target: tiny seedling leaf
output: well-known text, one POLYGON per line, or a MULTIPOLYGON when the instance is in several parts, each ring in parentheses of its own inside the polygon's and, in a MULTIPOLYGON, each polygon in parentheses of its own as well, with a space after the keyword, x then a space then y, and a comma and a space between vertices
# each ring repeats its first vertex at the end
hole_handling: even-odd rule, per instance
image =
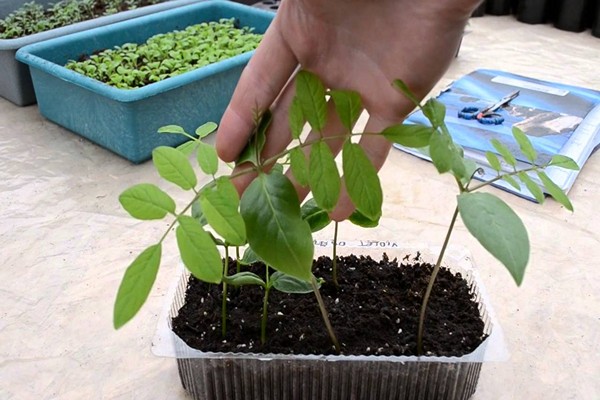
POLYGON ((355 210, 349 217, 349 221, 355 225, 365 228, 370 228, 377 227, 379 223, 379 219, 378 217, 375 221, 367 217, 361 212, 359 210, 355 210))
POLYGON ((420 148, 428 146, 432 135, 435 131, 432 127, 418 124, 396 124, 398 125, 393 125, 383 130, 382 135, 391 142, 399 144, 406 147, 415 148, 420 148))
POLYGON ((490 151, 486 151, 485 155, 487 160, 489 164, 495 171, 500 172, 502 168, 501 163, 496 154, 490 151))
POLYGON ((195 150, 196 149, 199 142, 192 140, 190 140, 178 146, 177 145, 177 150, 184 154, 188 158, 195 150))
POLYGON ((270 285, 277 290, 284 293, 295 294, 305 294, 313 292, 313 288, 310 282, 305 281, 286 274, 278 271, 277 271, 270 277, 270 285))
POLYGON ((236 286, 253 285, 264 287, 266 286, 265 282, 257 275, 251 272, 247 271, 243 271, 229 276, 224 276, 223 281, 230 285, 236 286))
POLYGON ((544 194, 541 188, 531 179, 527 173, 522 171, 517 175, 521 181, 525 184, 527 188, 532 194, 535 198, 538 203, 542 204, 545 199, 544 194))
POLYGON ((158 129, 158 133, 169 134, 179 134, 185 136, 189 136, 185 130, 180 126, 176 125, 166 125, 168 126, 163 126, 158 129))
POLYGON ((381 216, 383 199, 383 195, 381 186, 377 171, 361 146, 348 140, 344 144, 342 152, 344 177, 348 194, 354 205, 359 210, 368 218, 372 220, 377 220, 381 216))
POLYGON ((575 161, 569 157, 562 155, 554 155, 551 160, 549 164, 549 166, 555 166, 571 170, 579 170, 579 167, 575 161))
POLYGON ((176 230, 176 237, 178 246, 182 260, 186 267, 196 278, 205 282, 218 284, 221 282, 223 274, 223 267, 220 254, 212 238, 201 226, 196 220, 188 216, 178 216, 178 226, 176 230))
POLYGON ((527 136, 519 127, 513 126, 512 133, 515 139, 519 145, 521 151, 530 162, 534 163, 537 157, 537 154, 531 142, 527 136))
POLYGON ((216 123, 212 122, 208 122, 198 127, 195 131, 196 135, 201 139, 209 135, 216 130, 218 126, 216 123))
POLYGON ((401 80, 397 79, 393 81, 393 85, 401 91, 407 98, 413 102, 415 106, 419 106, 420 104, 419 99, 418 101, 416 97, 406 84, 401 80))
POLYGON ((508 148, 498 140, 497 139, 493 139, 492 138, 491 143, 493 146, 504 159, 506 163, 513 167, 516 167, 516 159, 508 148))
POLYGON ((216 180, 215 185, 210 185, 203 189, 200 195, 200 202, 203 213, 211 227, 224 239, 226 243, 236 246, 240 246, 246 244, 246 235, 244 222, 238 210, 239 206, 239 199, 237 191, 228 177, 221 177, 216 180))
POLYGON ((308 222, 309 225, 312 232, 316 232, 321 230, 328 226, 331 221, 328 212, 318 206, 313 197, 307 201, 301 206, 301 215, 304 220, 308 222))
POLYGON ((260 258, 275 269, 303 280, 310 281, 314 250, 314 246, 309 224, 301 218, 299 199, 293 185, 285 175, 277 173, 266 174, 262 173, 248 186, 242 197, 240 210, 246 226, 248 243, 260 258))
POLYGON ((331 90, 330 93, 335 105, 336 111, 340 120, 346 129, 351 132, 354 125, 358 119, 362 111, 362 101, 359 93, 349 90, 331 90))
POLYGON ((119 200, 124 209, 133 217, 142 220, 149 220, 162 219, 169 213, 174 214, 176 207, 174 200, 165 192, 153 184, 142 183, 131 187, 127 189, 119 196, 119 200))
POLYGON ((504 202, 493 194, 485 193, 462 192, 458 197, 458 206, 461 217, 469 232, 495 257, 504 264, 518 285, 522 283, 525 269, 529 259, 529 241, 526 229, 518 215, 504 202))
POLYGON ((272 113, 267 108, 260 116, 256 127, 247 145, 242 152, 236 163, 238 165, 246 162, 250 162, 256 166, 260 165, 259 158, 266 141, 266 133, 272 121, 272 113))
POLYGON ((114 305, 113 322, 115 329, 119 329, 121 327, 135 316, 145 302, 148 297, 157 275, 160 263, 162 250, 161 243, 149 247, 139 254, 136 258, 129 266, 126 271, 117 293, 116 300, 114 305))
POLYGON ((165 146, 161 146, 154 149, 152 153, 153 162, 160 176, 166 180, 175 184, 185 190, 188 190, 194 187, 197 183, 197 179, 193 169, 189 161, 185 155, 176 149, 165 146))
POLYGON ((304 152, 300 148, 296 147, 291 149, 289 153, 290 163, 290 167, 293 175, 297 182, 302 186, 307 186, 309 183, 309 175, 308 164, 304 152))
POLYGON ((244 252, 244 253, 240 262, 245 265, 251 265, 257 262, 261 262, 262 260, 256 254, 252 249, 251 247, 247 247, 244 252))
POLYGON ((218 169, 218 158, 217 153, 214 147, 206 143, 198 142, 197 160, 199 165, 201 169, 205 174, 209 175, 213 175, 217 173, 218 169))
POLYGON ((327 144, 322 141, 312 144, 309 160, 309 183, 315 199, 318 205, 329 212, 333 210, 336 205, 339 198, 341 187, 341 181, 335 160, 333 154, 327 144))
POLYGON ((446 108, 444 104, 437 99, 431 98, 424 104, 422 110, 425 117, 429 120, 433 127, 437 128, 443 124, 446 112, 446 108))
POLYGON ((327 105, 325 95, 325 88, 319 79, 315 74, 302 70, 296 76, 296 94, 302 110, 303 115, 314 130, 320 132, 322 131, 325 125, 327 117, 327 105))
POLYGON ((545 172, 541 171, 537 171, 537 173, 544 186, 546 190, 555 200, 561 204, 570 211, 573 211, 573 206, 569 199, 562 189, 551 180, 545 172))
POLYGON ((191 212, 192 217, 198 221, 201 225, 202 226, 204 226, 208 224, 208 222, 202 210, 201 204, 199 199, 198 199, 192 203, 191 212))
POLYGON ((294 139, 299 139, 302 133, 306 120, 304 116, 300 102, 297 97, 294 97, 290 106, 289 113, 289 122, 291 134, 294 139))
POLYGON ((450 171, 453 165, 453 152, 456 150, 451 139, 448 135, 437 132, 431 135, 429 151, 430 156, 434 165, 440 174, 450 171))
POLYGON ((508 175, 503 175, 502 178, 502 180, 506 181, 508 183, 517 190, 520 191, 521 189, 520 185, 512 176, 508 175))

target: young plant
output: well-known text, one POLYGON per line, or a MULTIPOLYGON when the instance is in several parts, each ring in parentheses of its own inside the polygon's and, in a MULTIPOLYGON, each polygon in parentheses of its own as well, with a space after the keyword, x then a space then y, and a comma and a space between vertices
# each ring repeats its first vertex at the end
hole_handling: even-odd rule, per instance
MULTIPOLYGON (((516 128, 513 133, 523 153, 532 163, 530 168, 518 170, 514 157, 503 144, 493 142, 505 161, 514 170, 502 174, 499 157, 489 152, 488 159, 499 175, 487 183, 472 183, 478 169, 473 162, 465 159, 461 148, 453 142, 444 121, 446 108, 437 100, 431 99, 421 105, 401 80, 393 83, 422 110, 432 126, 397 124, 378 132, 353 132, 353 128, 363 108, 359 94, 348 90, 326 90, 316 75, 301 70, 296 77, 296 93, 289 111, 290 128, 294 143, 279 154, 265 159, 262 155, 271 120, 270 111, 256 112, 254 132, 237 162, 240 166, 233 175, 218 176, 219 167, 215 149, 201 140, 216 128, 216 124, 208 123, 197 129, 195 136, 174 125, 161 128, 160 132, 183 135, 193 140, 177 148, 159 147, 153 153, 153 162, 162 178, 192 193, 190 201, 178 212, 174 200, 165 192, 153 184, 140 184, 126 190, 120 197, 121 204, 134 217, 140 219, 161 219, 170 214, 172 220, 159 242, 143 251, 127 269, 117 295, 114 313, 114 325, 118 329, 137 313, 149 294, 160 263, 162 243, 173 227, 183 263, 195 277, 206 282, 223 285, 222 329, 225 333, 227 284, 237 286, 252 284, 264 288, 261 340, 266 340, 267 310, 270 289, 291 280, 305 292, 313 289, 328 333, 337 351, 340 347, 319 292, 319 282, 312 272, 314 245, 312 233, 330 224, 329 214, 337 204, 343 183, 356 209, 349 221, 364 227, 376 226, 381 216, 383 196, 377 171, 360 145, 352 140, 363 135, 381 135, 394 143, 416 148, 427 147, 438 172, 452 174, 458 188, 457 204, 440 253, 422 300, 418 332, 418 353, 422 354, 422 338, 428 301, 459 213, 470 233, 493 255, 504 264, 518 285, 522 282, 529 254, 529 241, 524 225, 511 208, 497 196, 476 191, 499 179, 511 182, 518 178, 534 193, 540 202, 544 200, 541 189, 529 178, 528 173, 537 174, 552 197, 572 211, 572 206, 565 194, 543 173, 546 167, 578 168, 572 160, 561 156, 536 166, 537 155, 527 137, 516 128), (264 278, 239 267, 245 263, 236 261, 236 274, 228 275, 228 263, 221 260, 218 247, 224 247, 227 261, 229 246, 244 247, 266 266, 264 278), (332 136, 321 135, 327 121, 327 95, 332 99, 343 130, 332 136), (249 172, 256 175, 240 199, 230 179, 249 172), (289 175, 300 185, 309 187, 314 197, 301 206, 289 175), (328 144, 329 140, 342 141, 342 175, 328 144), (194 151, 199 168, 211 181, 202 187, 188 158, 194 151), (306 121, 317 137, 307 141, 302 133, 306 121), (283 173, 283 165, 289 165, 288 174, 283 173)), ((336 263, 337 223, 332 257, 334 280, 338 279, 336 263)))
POLYGON ((120 89, 130 89, 137 88, 175 76, 226 59, 254 50, 260 42, 262 34, 253 33, 251 29, 246 27, 240 28, 234 18, 191 25, 184 30, 155 35, 142 44, 129 43, 88 56, 84 56, 78 61, 69 61, 64 67, 120 89))

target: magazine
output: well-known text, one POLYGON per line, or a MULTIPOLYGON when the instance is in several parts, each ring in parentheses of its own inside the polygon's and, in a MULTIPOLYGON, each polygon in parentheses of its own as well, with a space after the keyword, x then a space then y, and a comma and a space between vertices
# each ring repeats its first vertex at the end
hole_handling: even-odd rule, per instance
MULTIPOLYGON (((509 148, 517 158, 518 168, 527 168, 531 164, 521 152, 512 134, 512 126, 519 127, 529 138, 538 154, 538 163, 545 163, 558 153, 570 157, 582 168, 592 153, 600 144, 600 91, 539 80, 501 71, 480 69, 464 76, 455 81, 436 97, 446 106, 446 123, 454 141, 462 146, 466 157, 475 161, 485 173, 475 177, 486 181, 498 175, 489 165, 485 155, 486 151, 497 152, 489 141, 494 138, 509 148), (486 108, 515 91, 519 94, 507 104, 496 111, 503 121, 498 124, 483 124, 476 119, 464 119, 458 114, 467 107, 486 108)), ((546 171, 549 177, 566 193, 571 188, 579 172, 550 166, 546 171)), ((534 197, 523 184, 520 191, 503 181, 496 181, 494 185, 534 201, 534 197)), ((407 123, 430 124, 421 111, 415 111, 406 119, 407 123)), ((412 149, 394 145, 399 149, 428 160, 427 149, 412 149)), ((536 174, 530 174, 531 178, 543 188, 536 174)), ((512 171, 511 167, 504 165, 506 171, 512 171)))

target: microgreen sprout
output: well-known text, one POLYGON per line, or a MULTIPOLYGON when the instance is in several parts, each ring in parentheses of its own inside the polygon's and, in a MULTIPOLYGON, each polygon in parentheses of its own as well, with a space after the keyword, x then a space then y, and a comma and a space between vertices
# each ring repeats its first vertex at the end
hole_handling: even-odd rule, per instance
POLYGON ((154 35, 143 44, 128 43, 90 55, 83 56, 79 61, 69 61, 64 67, 117 88, 126 89, 138 88, 214 63, 254 50, 260 42, 262 34, 255 33, 248 27, 239 28, 236 20, 232 18, 200 23, 189 26, 183 30, 154 35))
POLYGON ((13 39, 65 26, 99 17, 158 3, 166 0, 63 0, 55 3, 46 8, 41 4, 32 1, 24 4, 0 21, 0 39, 13 39))

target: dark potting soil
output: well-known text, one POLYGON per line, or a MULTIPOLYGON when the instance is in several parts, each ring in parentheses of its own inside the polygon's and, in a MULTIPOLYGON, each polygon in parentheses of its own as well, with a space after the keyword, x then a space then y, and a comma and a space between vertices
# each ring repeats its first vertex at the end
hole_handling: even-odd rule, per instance
MULTIPOLYGON (((326 279, 320 290, 344 355, 417 355, 416 338, 421 301, 433 266, 412 257, 399 265, 398 260, 389 260, 385 254, 380 262, 367 257, 348 256, 338 258, 338 288, 331 281, 332 261, 327 257, 320 257, 315 263, 313 271, 315 276, 326 279)), ((257 286, 230 287, 227 304, 227 336, 221 337, 221 310, 222 294, 220 285, 209 285, 191 277, 187 289, 185 303, 172 323, 174 332, 190 346, 203 351, 218 352, 272 353, 293 354, 335 354, 320 313, 314 294, 284 294, 272 288, 269 296, 267 344, 260 344, 260 324, 262 312, 263 290, 257 286)), ((485 339, 484 326, 470 287, 461 275, 442 269, 438 275, 430 299, 425 324, 424 355, 459 356, 470 353, 485 339)), ((258 274, 265 269, 264 265, 254 265, 251 270, 258 274)), ((231 263, 231 273, 235 273, 235 264, 231 263)))

